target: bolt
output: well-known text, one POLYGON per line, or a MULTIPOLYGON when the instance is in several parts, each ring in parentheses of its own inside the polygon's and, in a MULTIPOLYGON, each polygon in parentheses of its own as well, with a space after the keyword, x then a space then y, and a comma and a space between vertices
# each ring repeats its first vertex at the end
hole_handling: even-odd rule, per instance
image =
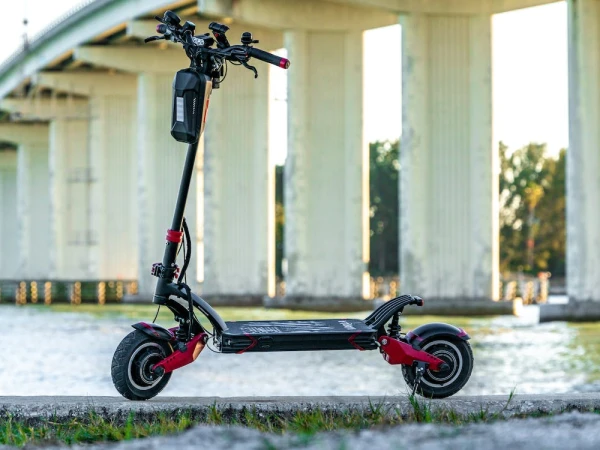
POLYGON ((386 345, 388 344, 388 340, 384 338, 383 340, 382 338, 382 345, 386 345))

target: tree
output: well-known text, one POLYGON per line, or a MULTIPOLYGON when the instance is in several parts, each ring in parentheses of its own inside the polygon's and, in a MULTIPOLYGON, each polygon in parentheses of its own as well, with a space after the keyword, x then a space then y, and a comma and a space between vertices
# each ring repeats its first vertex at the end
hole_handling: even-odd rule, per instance
POLYGON ((562 150, 558 160, 546 157, 546 145, 532 143, 510 154, 508 148, 500 142, 500 158, 501 164, 500 187, 500 266, 502 271, 521 271, 532 273, 549 270, 551 260, 553 269, 559 275, 564 273, 565 225, 565 190, 564 186, 565 150, 562 150))
POLYGON ((551 159, 547 161, 549 169, 552 173, 552 178, 549 186, 537 207, 537 215, 539 219, 539 227, 536 248, 545 258, 545 270, 549 271, 555 276, 565 276, 566 272, 566 150, 562 149, 557 160, 551 159))
POLYGON ((399 241, 398 237, 399 227, 399 141, 393 142, 376 142, 370 144, 370 257, 369 270, 372 275, 396 275, 399 271, 399 257, 398 253, 399 241))
POLYGON ((276 266, 275 268, 277 277, 283 277, 282 266, 282 262, 284 254, 284 228, 285 220, 284 197, 283 189, 284 179, 284 166, 277 165, 275 168, 276 172, 275 179, 275 229, 276 249, 275 247, 276 255, 276 266))

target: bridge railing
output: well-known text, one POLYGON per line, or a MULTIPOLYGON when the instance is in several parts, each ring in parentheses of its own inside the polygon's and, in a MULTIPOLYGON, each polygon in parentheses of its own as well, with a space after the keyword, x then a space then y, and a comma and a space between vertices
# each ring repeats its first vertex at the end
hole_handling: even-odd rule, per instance
POLYGON ((75 304, 87 303, 102 304, 121 301, 125 295, 135 295, 137 291, 137 282, 133 280, 80 281, 72 280, 51 281, 45 280, 0 280, 0 303, 6 303, 25 304, 29 303, 36 304, 68 303, 75 304))
MULTIPOLYGON (((18 304, 35 303, 49 304, 54 303, 97 303, 101 304, 122 301, 125 296, 137 295, 138 291, 137 281, 133 280, 104 280, 88 281, 66 280, 55 281, 43 280, 0 280, 0 303, 14 303, 18 304)), ((502 300, 512 300, 518 297, 522 299, 524 304, 543 303, 547 301, 550 290, 549 276, 544 274, 537 277, 528 276, 521 274, 515 274, 501 278, 499 297, 502 300)), ((381 276, 370 278, 370 299, 380 298, 385 300, 393 298, 401 294, 401 283, 398 276, 381 276)), ((281 297, 285 296, 285 280, 278 279, 276 285, 276 296, 281 297)))

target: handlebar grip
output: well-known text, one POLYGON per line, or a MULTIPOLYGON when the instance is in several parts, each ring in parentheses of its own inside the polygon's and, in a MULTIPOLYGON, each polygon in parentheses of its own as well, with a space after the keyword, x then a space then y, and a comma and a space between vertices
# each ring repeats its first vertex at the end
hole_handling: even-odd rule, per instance
POLYGON ((265 51, 252 47, 248 51, 249 56, 260 60, 277 66, 285 69, 289 69, 290 62, 288 59, 280 57, 265 51))

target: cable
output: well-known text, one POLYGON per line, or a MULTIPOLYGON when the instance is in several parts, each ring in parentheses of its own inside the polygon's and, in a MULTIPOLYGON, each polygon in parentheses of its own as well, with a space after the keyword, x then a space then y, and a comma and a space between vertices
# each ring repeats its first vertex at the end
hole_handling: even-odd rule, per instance
POLYGON ((182 269, 180 273, 180 281, 185 277, 191 258, 192 254, 192 248, 191 237, 189 229, 187 225, 187 222, 185 218, 183 218, 183 227, 185 238, 187 241, 187 252, 182 269))
POLYGON ((159 305, 157 310, 156 314, 152 323, 155 323, 157 319, 161 306, 162 305, 159 305))

